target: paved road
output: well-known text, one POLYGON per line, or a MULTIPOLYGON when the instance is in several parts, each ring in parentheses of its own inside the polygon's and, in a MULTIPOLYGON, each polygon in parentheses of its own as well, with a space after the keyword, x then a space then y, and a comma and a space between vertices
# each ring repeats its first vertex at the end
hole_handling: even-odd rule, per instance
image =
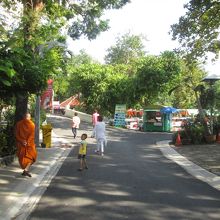
MULTIPOLYGON (((109 141, 105 156, 101 157, 94 153, 95 145, 94 140, 89 138, 88 162, 89 170, 81 172, 77 171, 80 162, 76 159, 77 151, 75 147, 64 162, 63 165, 45 192, 29 219, 34 220, 47 220, 51 219, 74 220, 158 220, 192 220, 205 220, 220 219, 220 192, 212 188, 208 185, 192 177, 176 164, 163 157, 159 149, 154 145, 156 141, 162 140, 170 138, 169 134, 153 133, 143 133, 109 128, 108 133, 109 141)), ((73 143, 78 141, 72 140, 72 135, 69 129, 70 121, 67 119, 56 119, 53 123, 57 134, 61 135, 73 143)), ((85 124, 81 128, 87 130, 91 135, 91 127, 85 124)))

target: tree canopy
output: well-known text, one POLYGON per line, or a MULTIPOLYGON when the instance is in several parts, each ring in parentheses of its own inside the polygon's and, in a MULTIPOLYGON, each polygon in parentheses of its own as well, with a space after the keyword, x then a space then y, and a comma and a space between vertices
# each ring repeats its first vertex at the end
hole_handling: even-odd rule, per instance
POLYGON ((0 80, 0 82, 4 87, 3 91, 11 91, 7 94, 15 94, 13 91, 16 89, 16 120, 19 120, 27 109, 28 93, 40 93, 46 86, 46 80, 50 77, 54 76, 61 71, 65 73, 65 55, 64 50, 60 47, 60 43, 65 43, 67 32, 73 39, 77 39, 83 35, 90 39, 94 39, 100 32, 108 29, 108 21, 102 19, 103 11, 111 8, 118 9, 130 1, 128 0, 111 0, 107 1, 103 0, 85 1, 81 0, 77 1, 66 0, 62 1, 49 0, 3 0, 0 5, 8 14, 12 10, 16 9, 17 20, 17 24, 13 26, 9 29, 4 19, 0 19, 0 32, 4 34, 0 38, 0 46, 1 54, 7 54, 7 63, 0 63, 0 70, 4 76, 4 80, 0 80))
MULTIPOLYGON (((126 102, 131 107, 140 104, 144 106, 148 104, 174 104, 182 107, 189 106, 190 96, 185 89, 182 93, 178 92, 169 97, 168 91, 181 81, 184 77, 188 76, 179 58, 175 52, 166 51, 157 56, 145 54, 143 40, 145 39, 140 35, 135 35, 128 33, 117 38, 115 45, 109 48, 105 58, 107 64, 103 65, 97 63, 83 51, 78 55, 67 56, 65 48, 59 46, 64 43, 68 32, 73 39, 76 39, 83 35, 92 40, 99 32, 107 29, 107 21, 102 21, 102 15, 105 10, 111 8, 119 8, 130 1, 126 0, 116 0, 106 1, 102 0, 90 1, 54 1, 32 0, 21 1, 3 0, 2 5, 6 11, 20 4, 17 8, 16 15, 19 19, 16 25, 8 28, 3 18, 0 19, 0 54, 1 58, 0 65, 0 71, 3 77, 0 80, 1 89, 1 94, 6 93, 9 95, 24 96, 31 93, 40 93, 46 86, 46 82, 49 77, 55 79, 54 88, 57 95, 60 99, 79 93, 82 94, 82 97, 88 111, 98 106, 102 106, 102 109, 111 112, 114 110, 114 105, 120 102, 126 102), (183 93, 186 101, 183 100, 183 93)), ((26 105, 21 102, 17 102, 22 104, 18 109, 26 105)))
POLYGON ((186 10, 185 15, 179 18, 179 23, 173 24, 171 27, 171 33, 174 40, 178 40, 181 44, 181 48, 182 52, 189 55, 193 58, 207 58, 207 53, 211 52, 215 54, 217 59, 219 54, 220 44, 219 38, 220 16, 220 0, 192 0, 184 6, 186 10))
POLYGON ((108 64, 130 64, 136 60, 144 56, 145 54, 143 40, 144 37, 140 35, 135 35, 128 33, 116 38, 116 44, 107 49, 107 54, 105 57, 105 62, 108 64))
POLYGON ((151 55, 147 56, 140 60, 139 68, 138 68, 136 76, 136 91, 143 105, 156 104, 161 103, 159 104, 164 104, 169 101, 166 98, 169 96, 167 94, 169 89, 172 85, 172 83, 180 73, 180 61, 178 57, 172 52, 166 51, 159 56, 155 56, 151 55))
POLYGON ((166 51, 158 56, 152 55, 148 55, 141 58, 135 62, 132 75, 130 75, 130 65, 122 64, 117 64, 111 65, 87 62, 80 65, 70 66, 68 69, 68 73, 69 77, 68 82, 69 83, 67 91, 71 94, 80 94, 86 111, 91 113, 94 108, 99 108, 100 112, 107 114, 113 114, 115 105, 119 103, 125 103, 129 109, 138 106, 143 108, 148 105, 153 104, 169 105, 181 108, 196 107, 195 95, 192 87, 191 91, 184 83, 185 78, 191 78, 191 84, 201 81, 203 72, 201 71, 197 65, 193 73, 188 69, 186 63, 174 52, 166 51), (173 87, 182 87, 170 96, 169 92, 173 87))

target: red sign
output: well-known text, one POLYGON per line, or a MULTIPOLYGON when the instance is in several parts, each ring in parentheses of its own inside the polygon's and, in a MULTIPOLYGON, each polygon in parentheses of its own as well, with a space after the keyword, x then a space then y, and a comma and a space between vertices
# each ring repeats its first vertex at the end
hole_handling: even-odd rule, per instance
POLYGON ((44 109, 52 109, 52 105, 53 89, 53 80, 51 79, 50 78, 47 82, 48 86, 47 90, 42 94, 41 99, 41 107, 44 109))

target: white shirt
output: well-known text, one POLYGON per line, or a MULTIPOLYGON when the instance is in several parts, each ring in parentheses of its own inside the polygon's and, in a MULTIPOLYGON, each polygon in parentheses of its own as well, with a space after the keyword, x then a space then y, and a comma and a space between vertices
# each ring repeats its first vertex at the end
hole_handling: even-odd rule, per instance
POLYGON ((73 124, 72 127, 75 128, 79 128, 80 120, 81 119, 77 116, 74 116, 72 119, 73 124))
POLYGON ((104 122, 97 122, 93 130, 93 136, 95 136, 97 140, 102 139, 106 139, 106 134, 105 136, 106 130, 106 126, 104 122))

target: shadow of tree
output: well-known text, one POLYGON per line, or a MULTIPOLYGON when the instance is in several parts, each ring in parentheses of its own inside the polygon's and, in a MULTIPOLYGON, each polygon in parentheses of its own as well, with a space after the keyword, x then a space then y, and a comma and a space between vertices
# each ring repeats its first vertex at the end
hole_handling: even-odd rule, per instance
MULTIPOLYGON (((130 131, 122 129, 107 128, 108 142, 106 149, 106 155, 103 157, 99 156, 94 153, 95 143, 90 139, 88 150, 87 161, 89 165, 89 170, 81 172, 76 171, 80 163, 76 158, 77 150, 75 147, 71 152, 56 176, 51 183, 35 210, 31 215, 30 219, 72 219, 83 220, 87 219, 92 220, 122 220, 126 219, 139 220, 150 219, 154 220, 161 219, 165 220, 176 219, 218 219, 220 212, 220 192, 213 189, 206 184, 195 179, 186 173, 183 169, 164 157, 159 150, 155 146, 155 142, 161 140, 170 139, 170 134, 164 133, 145 133, 130 131)), ((83 123, 81 129, 82 132, 87 132, 93 130, 89 124, 83 123)), ((65 121, 55 122, 56 129, 65 128, 65 121)))

